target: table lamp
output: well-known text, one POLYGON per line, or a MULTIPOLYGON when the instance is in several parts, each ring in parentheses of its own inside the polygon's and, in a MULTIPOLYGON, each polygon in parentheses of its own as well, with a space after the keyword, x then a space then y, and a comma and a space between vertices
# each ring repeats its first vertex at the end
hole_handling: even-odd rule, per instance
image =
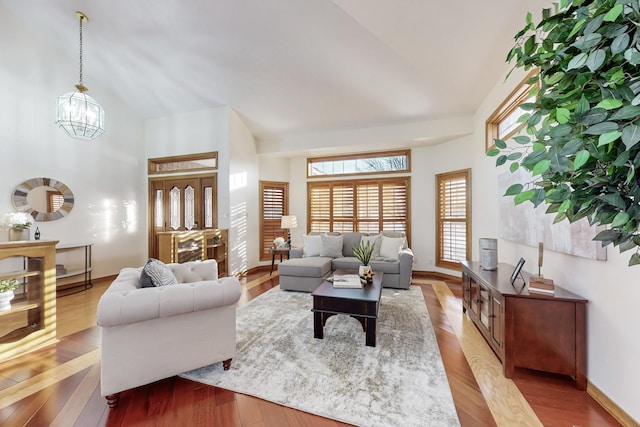
POLYGON ((297 219, 295 215, 285 215, 281 217, 281 228, 283 229, 287 229, 288 231, 288 238, 287 242, 289 249, 291 246, 291 236, 290 229, 298 227, 297 226, 297 219))

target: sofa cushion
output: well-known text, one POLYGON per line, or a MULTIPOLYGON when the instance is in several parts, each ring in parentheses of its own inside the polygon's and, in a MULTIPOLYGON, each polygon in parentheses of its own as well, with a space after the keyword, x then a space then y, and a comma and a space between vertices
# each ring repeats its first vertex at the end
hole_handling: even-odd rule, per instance
POLYGON ((337 236, 333 235, 321 234, 321 242, 320 257, 327 257, 336 258, 342 256, 343 246, 343 236, 341 235, 337 236))
POLYGON ((290 259, 279 264, 278 269, 280 275, 306 277, 322 277, 331 270, 332 258, 326 257, 310 257, 304 258, 300 258, 290 259))
POLYGON ((396 275, 400 273, 400 262, 376 261, 370 262, 371 268, 374 273, 379 273, 381 272, 390 275, 396 275))
POLYGON ((142 270, 139 278, 141 287, 166 286, 176 284, 177 281, 172 271, 166 264, 159 260, 152 258, 150 258, 142 270))
POLYGON ((387 261, 399 261, 399 254, 405 243, 406 239, 403 237, 399 238, 395 238, 389 237, 383 235, 381 238, 380 253, 380 257, 387 261))
POLYGON ((342 233, 343 237, 343 241, 342 256, 347 257, 353 257, 353 248, 359 246, 361 236, 365 233, 355 232, 346 232, 342 233))
POLYGON ((320 252, 322 244, 321 239, 321 235, 302 235, 303 245, 303 257, 315 257, 320 256, 320 252))
POLYGON ((344 257, 333 259, 331 264, 333 270, 348 270, 352 271, 357 270, 363 264, 356 258, 352 256, 350 257, 344 257))

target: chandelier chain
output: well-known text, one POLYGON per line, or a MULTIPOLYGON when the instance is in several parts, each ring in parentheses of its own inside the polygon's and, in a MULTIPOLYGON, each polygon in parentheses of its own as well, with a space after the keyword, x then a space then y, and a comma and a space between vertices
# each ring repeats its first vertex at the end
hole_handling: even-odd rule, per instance
POLYGON ((79 85, 82 86, 83 84, 83 44, 82 27, 83 21, 82 17, 80 17, 79 22, 79 44, 80 48, 79 53, 79 85))

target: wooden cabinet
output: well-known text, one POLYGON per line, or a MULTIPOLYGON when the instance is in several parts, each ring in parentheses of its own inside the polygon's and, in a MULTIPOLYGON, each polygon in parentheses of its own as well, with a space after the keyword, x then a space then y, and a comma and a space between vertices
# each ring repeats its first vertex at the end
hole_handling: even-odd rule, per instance
POLYGON ((228 275, 227 249, 228 243, 228 230, 224 229, 205 229, 207 230, 166 232, 161 232, 157 233, 157 245, 158 251, 157 258, 166 263, 181 263, 189 261, 211 259, 215 259, 218 264, 218 274, 220 278, 228 275))
POLYGON ((568 375, 576 381, 576 387, 582 390, 586 389, 586 300, 557 286, 554 295, 530 293, 526 284, 529 278, 528 273, 523 273, 525 284, 520 279, 513 287, 510 282, 510 276, 514 269, 512 265, 500 263, 497 270, 491 271, 482 270, 478 262, 462 261, 463 310, 475 324, 502 363, 505 377, 512 378, 515 368, 524 368, 568 375))
POLYGON ((23 282, 23 286, 12 301, 10 309, 0 312, 0 360, 5 360, 42 346, 54 343, 56 339, 56 305, 55 250, 56 241, 19 241, 0 244, 0 279, 17 279, 23 282))

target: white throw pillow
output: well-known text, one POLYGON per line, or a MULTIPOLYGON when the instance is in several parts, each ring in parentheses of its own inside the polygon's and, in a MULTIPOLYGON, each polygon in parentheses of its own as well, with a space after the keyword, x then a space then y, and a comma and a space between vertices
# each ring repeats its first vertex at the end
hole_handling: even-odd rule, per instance
POLYGON ((320 252, 322 244, 320 235, 302 235, 303 245, 303 257, 315 257, 320 256, 320 252))
POLYGON ((406 238, 393 238, 387 237, 383 235, 381 238, 380 255, 384 260, 389 261, 399 261, 399 254, 404 245, 406 238))
POLYGON ((371 255, 371 260, 375 260, 380 257, 380 247, 381 241, 379 233, 378 235, 376 235, 362 236, 360 242, 361 244, 368 241, 373 248, 372 257, 371 255))
POLYGON ((341 235, 338 236, 322 234, 321 237, 321 241, 320 256, 327 257, 338 258, 343 256, 343 236, 341 235))

